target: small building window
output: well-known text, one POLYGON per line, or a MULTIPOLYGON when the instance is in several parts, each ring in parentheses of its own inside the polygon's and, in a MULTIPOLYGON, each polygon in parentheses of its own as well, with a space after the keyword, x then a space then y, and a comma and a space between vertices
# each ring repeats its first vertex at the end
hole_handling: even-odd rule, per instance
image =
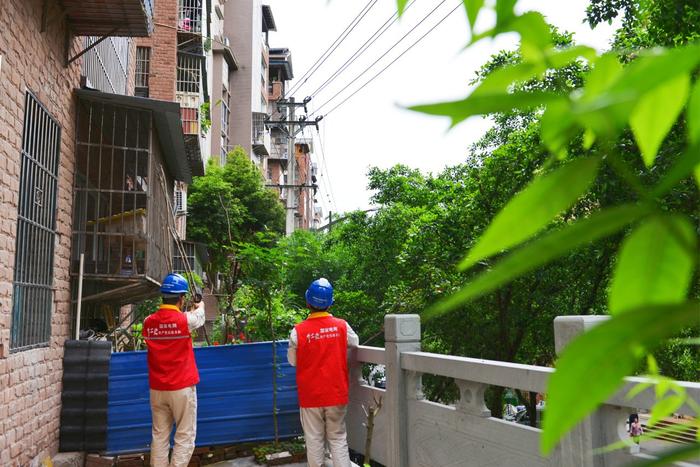
POLYGON ((182 186, 178 182, 176 185, 174 194, 175 202, 175 210, 177 214, 185 213, 187 210, 187 202, 186 193, 182 186))
POLYGON ((31 93, 26 92, 19 191, 17 231, 15 243, 15 259, 10 347, 12 351, 20 351, 48 344, 51 333, 51 315, 54 294, 53 289, 54 249, 56 236, 57 188, 61 131, 59 124, 31 93))
POLYGON ((142 97, 149 97, 149 85, 150 63, 151 47, 137 47, 136 50, 135 87, 135 95, 142 97))

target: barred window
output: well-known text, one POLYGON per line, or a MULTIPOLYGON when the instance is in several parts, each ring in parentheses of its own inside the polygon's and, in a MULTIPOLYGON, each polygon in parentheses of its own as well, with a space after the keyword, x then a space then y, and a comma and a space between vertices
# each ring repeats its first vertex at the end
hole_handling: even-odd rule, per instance
POLYGON ((202 61, 203 57, 201 55, 184 52, 179 52, 177 58, 177 65, 176 78, 177 76, 176 89, 178 93, 192 93, 197 94, 200 92, 202 61))
POLYGON ((149 85, 150 63, 151 47, 137 47, 136 50, 135 87, 135 95, 142 97, 149 97, 149 85))
POLYGON ((32 93, 26 92, 20 175, 17 230, 15 246, 15 259, 10 347, 12 351, 19 351, 48 344, 51 333, 51 314, 54 294, 53 289, 54 248, 56 235, 57 187, 57 177, 59 164, 61 131, 59 125, 32 93))

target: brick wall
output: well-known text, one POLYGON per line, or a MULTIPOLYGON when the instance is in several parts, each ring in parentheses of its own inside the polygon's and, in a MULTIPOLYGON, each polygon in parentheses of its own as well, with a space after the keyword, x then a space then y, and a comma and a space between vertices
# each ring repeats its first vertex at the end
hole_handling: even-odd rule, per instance
MULTIPOLYGON (((68 336, 70 324, 70 303, 69 270, 72 191, 74 163, 74 137, 75 103, 72 92, 79 83, 80 61, 65 69, 65 24, 61 19, 56 1, 49 1, 49 17, 55 18, 44 33, 40 32, 42 0, 3 0, 0 14, 0 53, 3 57, 0 72, 0 194, 0 319, 0 466, 29 465, 55 452, 58 447, 58 439, 63 343, 68 336), (56 253, 54 266, 55 290, 49 347, 9 354, 13 274, 20 166, 20 155, 26 89, 31 89, 61 125, 61 138, 58 199, 56 253)), ((71 55, 77 53, 79 42, 73 40, 71 55)))
POLYGON ((171 101, 175 101, 177 54, 177 0, 159 0, 155 2, 154 21, 154 32, 149 38, 136 38, 136 46, 151 47, 149 86, 149 98, 171 101))

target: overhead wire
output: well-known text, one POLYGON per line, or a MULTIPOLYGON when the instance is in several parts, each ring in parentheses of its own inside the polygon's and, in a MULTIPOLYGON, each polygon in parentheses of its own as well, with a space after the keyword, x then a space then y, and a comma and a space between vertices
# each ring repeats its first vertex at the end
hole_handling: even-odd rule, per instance
POLYGON ((343 42, 347 37, 353 31, 366 15, 376 4, 378 0, 369 0, 368 2, 358 14, 338 37, 302 76, 296 84, 291 88, 287 94, 291 96, 295 92, 297 92, 322 65, 343 42))
MULTIPOLYGON (((321 150, 321 154, 323 165, 325 169, 325 173, 328 175, 329 173, 328 166, 326 161, 325 152, 320 130, 317 130, 319 145, 321 150)), ((332 185, 329 179, 328 183, 329 189, 333 203, 334 207, 336 208, 335 211, 337 211, 337 204, 335 196, 332 185)))
MULTIPOLYGON (((318 94, 331 83, 358 58, 364 54, 399 18, 398 10, 393 15, 386 20, 372 35, 355 51, 351 57, 347 60, 324 82, 315 89, 310 95, 312 98, 318 94)), ((411 0, 404 10, 405 13, 415 2, 417 0, 411 0)))
MULTIPOLYGON (((402 57, 410 50, 423 40, 459 8, 462 6, 462 1, 448 13, 420 37, 383 68, 352 93, 323 115, 326 117, 339 107, 344 104, 373 81, 388 69, 392 65, 398 61, 402 57)), ((315 112, 318 112, 346 90, 349 86, 355 82, 375 64, 384 57, 384 55, 368 67, 346 86, 318 107, 315 112)), ((444 0, 437 7, 446 1, 444 0)), ((399 42, 404 39, 402 37, 399 42)))
MULTIPOLYGON (((320 185, 322 182, 325 188, 325 192, 327 197, 327 203, 328 211, 334 210, 335 200, 331 196, 331 186, 332 186, 327 168, 328 167, 324 168, 320 158, 316 157, 320 163, 318 164, 319 170, 318 178, 319 184, 319 191, 320 189, 320 185)), ((305 128, 302 128, 302 138, 306 139, 305 128)), ((323 194, 319 197, 323 200, 323 194)), ((311 139, 313 139, 313 134, 311 134, 311 139)))

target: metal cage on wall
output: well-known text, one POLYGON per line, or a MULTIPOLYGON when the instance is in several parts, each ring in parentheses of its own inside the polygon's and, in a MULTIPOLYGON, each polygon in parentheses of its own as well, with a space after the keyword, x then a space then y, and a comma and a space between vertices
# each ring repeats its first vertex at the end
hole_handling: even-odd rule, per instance
POLYGON ((178 0, 178 32, 197 34, 201 34, 203 29, 203 0, 178 0))
POLYGON ((79 103, 76 145, 76 170, 74 186, 74 211, 71 274, 78 275, 80 254, 84 253, 84 302, 98 301, 103 302, 130 303, 154 294, 159 280, 171 269, 172 247, 170 227, 172 207, 171 190, 173 179, 165 169, 158 137, 155 131, 152 111, 81 99, 79 103))

